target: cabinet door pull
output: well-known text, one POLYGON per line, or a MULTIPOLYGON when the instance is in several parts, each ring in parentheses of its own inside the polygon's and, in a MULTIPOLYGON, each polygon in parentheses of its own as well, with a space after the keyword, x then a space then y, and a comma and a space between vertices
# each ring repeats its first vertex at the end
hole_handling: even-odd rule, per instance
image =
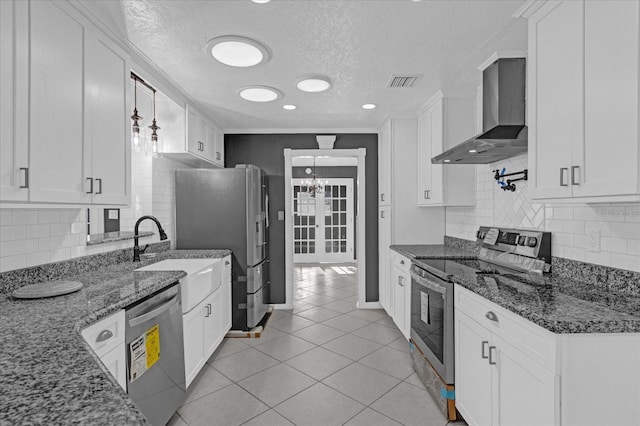
POLYGON ((382 211, 380 213, 380 217, 384 219, 385 218, 385 214, 384 213, 386 212, 382 211))
POLYGON ((404 286, 402 278, 403 278, 402 276, 398 276, 398 285, 402 287, 403 286, 404 286))
POLYGON ((482 359, 487 359, 488 357, 488 356, 485 351, 486 345, 488 345, 489 342, 487 341, 482 341, 482 346, 481 353, 482 359))
POLYGON ((206 313, 205 317, 209 317, 211 314, 211 304, 207 304, 205 307, 206 309, 206 313))
POLYGON ((498 322, 498 318, 496 314, 492 311, 488 311, 485 315, 485 317, 492 321, 497 322, 498 322))
POLYGON ((96 343, 102 342, 108 340, 113 337, 113 333, 110 330, 106 329, 104 330, 102 330, 98 335, 96 339, 96 343))
POLYGON ((92 194, 94 192, 93 189, 93 185, 94 179, 92 178, 87 178, 85 179, 89 180, 89 191, 85 192, 88 194, 92 194))
POLYGON ((22 167, 18 170, 24 171, 24 185, 18 187, 24 189, 29 188, 29 168, 22 167))
POLYGON ((492 355, 493 353, 492 351, 496 349, 496 347, 494 346, 489 346, 489 355, 488 357, 490 366, 491 365, 496 365, 496 363, 494 360, 492 355))
POLYGON ((216 160, 221 160, 221 156, 220 152, 216 152, 216 160))
POLYGON ((430 199, 430 190, 425 190, 424 193, 424 198, 426 199, 430 199))
POLYGON ((380 199, 383 203, 385 201, 384 196, 385 194, 383 193, 381 194, 380 195, 380 199))
POLYGON ((568 170, 568 168, 560 168, 560 186, 568 186, 568 184, 564 183, 564 175, 568 170))
POLYGON ((576 170, 580 171, 579 170, 579 166, 572 166, 571 169, 571 184, 574 185, 579 185, 579 183, 577 179, 576 178, 576 170))
POLYGON ((102 194, 102 178, 97 178, 95 179, 97 186, 98 184, 98 191, 97 189, 96 194, 102 194))

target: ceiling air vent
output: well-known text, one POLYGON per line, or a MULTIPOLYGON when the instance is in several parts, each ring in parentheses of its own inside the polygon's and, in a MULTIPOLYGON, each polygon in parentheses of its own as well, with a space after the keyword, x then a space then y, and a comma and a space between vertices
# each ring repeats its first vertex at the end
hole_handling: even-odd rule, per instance
POLYGON ((393 75, 387 87, 390 88, 406 88, 413 87, 415 83, 419 77, 419 75, 393 75))

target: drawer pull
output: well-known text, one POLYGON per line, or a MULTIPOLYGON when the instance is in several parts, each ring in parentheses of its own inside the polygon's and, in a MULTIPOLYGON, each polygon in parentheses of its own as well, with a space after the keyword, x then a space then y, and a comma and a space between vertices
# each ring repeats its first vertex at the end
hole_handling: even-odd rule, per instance
POLYGON ((494 312, 490 311, 488 311, 485 315, 486 318, 492 321, 497 322, 498 322, 498 318, 496 314, 494 312))
POLYGON ((491 365, 495 365, 497 364, 493 359, 492 353, 493 354, 492 350, 494 350, 497 348, 494 346, 489 346, 489 355, 488 357, 490 366, 491 365))
POLYGON ((482 341, 482 348, 481 353, 482 359, 487 359, 488 357, 489 356, 485 353, 485 349, 486 345, 488 345, 489 342, 487 341, 482 341))
POLYGON ((109 330, 105 329, 99 333, 96 339, 96 343, 99 343, 108 340, 113 337, 113 333, 109 330))

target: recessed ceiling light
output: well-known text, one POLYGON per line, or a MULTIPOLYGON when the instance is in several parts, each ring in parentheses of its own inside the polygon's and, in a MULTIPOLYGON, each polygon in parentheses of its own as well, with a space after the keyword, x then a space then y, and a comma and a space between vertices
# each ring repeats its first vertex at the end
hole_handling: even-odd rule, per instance
POLYGON ((287 105, 283 105, 283 109, 288 110, 295 110, 297 108, 296 105, 288 104, 287 105))
POLYGON ((475 153, 478 151, 474 149, 472 149, 467 152, 471 153, 475 153))
POLYGON ((448 163, 452 160, 447 159, 444 160, 445 163, 448 163))
POLYGON ((262 4, 270 2, 270 0, 252 0, 252 2, 260 4, 262 4))
POLYGON ((363 109, 367 109, 368 110, 376 108, 376 104, 368 103, 367 104, 363 104, 362 107, 363 109))
POLYGON ((312 76, 308 76, 298 80, 297 85, 298 89, 307 92, 322 92, 328 90, 331 86, 329 78, 322 76, 314 75, 312 76))
POLYGON ((269 49, 259 42, 242 36, 229 35, 213 38, 207 45, 207 51, 218 61, 226 65, 236 67, 251 67, 268 61, 271 55, 269 49))
POLYGON ((271 87, 265 86, 247 86, 239 89, 238 93, 243 99, 248 100, 254 102, 270 102, 275 100, 281 97, 281 93, 276 89, 271 87))

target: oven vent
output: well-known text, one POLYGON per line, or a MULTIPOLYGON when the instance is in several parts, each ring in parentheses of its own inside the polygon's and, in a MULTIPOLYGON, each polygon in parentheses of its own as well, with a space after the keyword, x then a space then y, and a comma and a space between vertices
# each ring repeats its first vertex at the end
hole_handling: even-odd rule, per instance
POLYGON ((387 87, 390 88, 409 88, 414 86, 420 75, 393 75, 387 87))

